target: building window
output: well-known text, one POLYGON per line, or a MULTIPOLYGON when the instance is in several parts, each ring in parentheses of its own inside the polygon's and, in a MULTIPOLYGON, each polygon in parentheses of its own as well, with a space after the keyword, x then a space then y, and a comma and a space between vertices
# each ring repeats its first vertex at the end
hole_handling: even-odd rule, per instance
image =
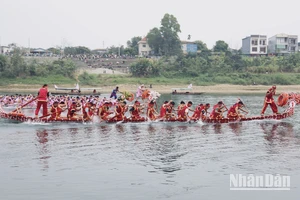
POLYGON ((252 45, 258 45, 258 41, 256 40, 252 40, 252 45))
POLYGON ((146 44, 143 44, 144 49, 146 46, 146 44))
POLYGON ((252 52, 257 52, 257 47, 252 47, 252 52))
POLYGON ((295 48, 296 49, 293 45, 291 48, 291 51, 295 52, 295 48))
POLYGON ((266 48, 265 47, 261 47, 260 49, 260 53, 266 53, 266 48))
POLYGON ((296 44, 296 43, 295 39, 290 39, 290 44, 296 44))

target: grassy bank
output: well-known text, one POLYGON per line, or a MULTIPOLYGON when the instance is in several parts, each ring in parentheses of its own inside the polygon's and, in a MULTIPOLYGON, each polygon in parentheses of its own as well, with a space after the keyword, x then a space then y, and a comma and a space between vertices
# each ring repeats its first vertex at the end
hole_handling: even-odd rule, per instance
POLYGON ((79 76, 77 80, 67 77, 60 75, 52 75, 44 77, 18 78, 11 79, 5 78, 0 79, 0 86, 5 87, 9 85, 40 85, 46 83, 50 84, 65 85, 73 85, 79 81, 80 85, 99 86, 113 86, 122 84, 126 84, 167 85, 187 85, 191 83, 196 86, 204 86, 220 84, 245 85, 253 85, 254 83, 258 85, 270 85, 274 84, 279 85, 300 85, 300 74, 294 73, 285 73, 263 74, 240 73, 220 74, 203 74, 198 77, 180 77, 168 78, 164 77, 146 78, 138 78, 127 75, 115 75, 99 74, 99 75, 83 73, 83 74, 79 76))

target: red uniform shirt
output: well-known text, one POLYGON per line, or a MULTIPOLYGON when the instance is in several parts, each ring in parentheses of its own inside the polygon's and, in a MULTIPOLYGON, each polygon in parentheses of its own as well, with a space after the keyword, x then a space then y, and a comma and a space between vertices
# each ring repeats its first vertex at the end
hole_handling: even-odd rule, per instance
POLYGON ((47 101, 48 94, 48 90, 45 88, 41 88, 39 91, 38 97, 38 101, 47 101))

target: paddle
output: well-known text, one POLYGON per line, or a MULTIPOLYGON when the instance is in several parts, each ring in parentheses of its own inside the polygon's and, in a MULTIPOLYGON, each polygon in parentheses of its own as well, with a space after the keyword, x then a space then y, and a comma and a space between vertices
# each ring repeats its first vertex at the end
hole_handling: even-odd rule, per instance
POLYGON ((243 111, 247 113, 245 115, 249 114, 250 111, 249 110, 246 105, 245 105, 243 100, 240 98, 237 99, 242 102, 244 107, 245 107, 246 111, 241 109, 243 111))
POLYGON ((17 110, 22 108, 36 100, 38 98, 35 98, 31 100, 21 106, 11 112, 16 112, 17 110))

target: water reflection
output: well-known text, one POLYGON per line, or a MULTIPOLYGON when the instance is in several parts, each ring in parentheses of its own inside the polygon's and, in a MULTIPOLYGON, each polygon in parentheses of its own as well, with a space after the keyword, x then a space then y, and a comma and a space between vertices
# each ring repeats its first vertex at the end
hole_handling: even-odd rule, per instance
POLYGON ((116 126, 115 127, 118 133, 125 133, 124 125, 120 124, 116 124, 116 126))
POLYGON ((281 122, 273 124, 271 123, 261 123, 260 125, 265 135, 266 133, 265 139, 269 140, 270 141, 280 136, 281 138, 282 139, 286 137, 295 137, 293 126, 292 124, 285 122, 281 122))
POLYGON ((228 124, 234 134, 238 136, 238 134, 239 136, 242 130, 241 127, 242 127, 242 123, 230 123, 228 124))
POLYGON ((37 135, 37 139, 40 145, 37 145, 38 149, 39 157, 39 161, 42 166, 42 170, 44 171, 48 169, 49 167, 48 159, 51 158, 48 144, 48 137, 49 135, 46 129, 42 129, 44 130, 37 130, 36 135, 37 135))
POLYGON ((214 133, 217 134, 222 134, 222 124, 220 123, 216 123, 218 124, 213 124, 214 133))

